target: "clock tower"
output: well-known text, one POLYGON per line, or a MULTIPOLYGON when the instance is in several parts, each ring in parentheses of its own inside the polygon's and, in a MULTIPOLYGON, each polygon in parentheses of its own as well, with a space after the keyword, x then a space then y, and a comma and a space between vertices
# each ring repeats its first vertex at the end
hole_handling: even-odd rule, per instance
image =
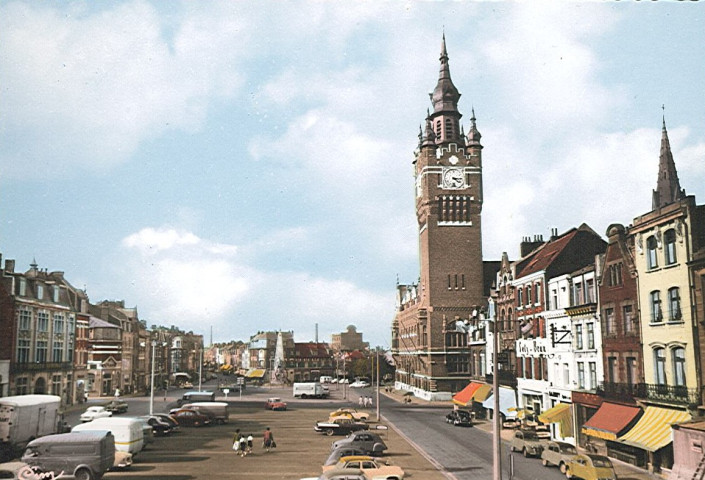
POLYGON ((480 359, 473 359, 468 344, 468 332, 478 317, 472 313, 485 304, 481 231, 482 187, 481 137, 473 110, 467 136, 461 124, 461 114, 458 109, 460 94, 451 79, 446 43, 443 36, 440 59, 440 71, 437 84, 430 96, 432 106, 419 133, 419 144, 414 158, 415 196, 419 240, 420 272, 418 284, 398 285, 397 312, 393 326, 393 349, 397 362, 397 388, 408 389, 429 399, 450 399, 450 393, 464 387, 470 377, 484 375, 480 359))

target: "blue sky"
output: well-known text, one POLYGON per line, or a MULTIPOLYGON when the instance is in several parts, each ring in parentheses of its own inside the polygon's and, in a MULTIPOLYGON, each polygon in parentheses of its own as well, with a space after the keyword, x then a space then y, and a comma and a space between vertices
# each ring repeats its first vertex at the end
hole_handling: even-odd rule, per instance
POLYGON ((564 231, 585 221, 602 236, 610 223, 627 223, 651 208, 651 190, 655 188, 663 105, 681 185, 701 203, 705 200, 705 99, 701 85, 705 74, 705 6, 697 2, 542 3, 476 2, 143 2, 3 2, 0 6, 0 252, 25 271, 34 257, 41 268, 64 271, 71 284, 86 289, 91 300, 122 299, 150 324, 176 325, 207 335, 213 327, 214 340, 245 339, 259 330, 293 330, 297 341, 313 340, 317 323, 321 342, 353 323, 373 345, 389 346, 396 280, 409 284, 419 277, 412 169, 413 152, 438 73, 441 36, 445 30, 453 81, 462 94, 460 106, 466 131, 473 106, 484 145, 483 249, 486 260, 499 259, 504 250, 515 259, 522 236, 564 231))

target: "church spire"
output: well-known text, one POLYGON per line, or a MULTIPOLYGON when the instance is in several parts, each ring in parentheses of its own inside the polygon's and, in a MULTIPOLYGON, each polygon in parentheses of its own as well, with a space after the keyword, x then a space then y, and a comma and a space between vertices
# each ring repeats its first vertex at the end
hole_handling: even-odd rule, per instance
POLYGON ((652 209, 655 210, 685 198, 685 190, 681 189, 671 149, 665 122, 665 114, 663 118, 659 163, 659 169, 657 183, 657 188, 653 192, 652 209))

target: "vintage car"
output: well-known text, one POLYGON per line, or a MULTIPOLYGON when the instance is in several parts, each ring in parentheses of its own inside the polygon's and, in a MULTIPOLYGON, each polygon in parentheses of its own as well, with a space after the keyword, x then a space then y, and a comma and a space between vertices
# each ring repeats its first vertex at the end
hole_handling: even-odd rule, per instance
POLYGON ((145 415, 139 418, 143 419, 152 427, 153 435, 160 436, 169 434, 172 430, 172 424, 168 422, 160 417, 153 415, 145 415))
POLYGON ((361 380, 357 380, 350 384, 350 388, 365 388, 370 386, 370 383, 366 382, 368 381, 361 380))
POLYGON ((265 409, 277 411, 285 411, 287 408, 287 403, 283 401, 278 397, 269 397, 265 403, 265 409))
POLYGON ((369 480, 370 477, 366 476, 364 472, 359 469, 346 468, 344 469, 336 469, 327 471, 316 477, 305 477, 300 480, 369 480))
POLYGON ((349 407, 341 407, 334 411, 329 414, 329 418, 332 419, 338 417, 351 418, 355 420, 368 421, 370 414, 367 412, 358 411, 357 409, 349 407))
POLYGON ((335 465, 341 458, 346 456, 363 455, 370 455, 367 451, 361 448, 352 446, 344 446, 336 449, 333 449, 328 457, 324 463, 324 467, 325 466, 335 465))
POLYGON ((116 399, 112 401, 105 405, 105 409, 113 413, 118 413, 116 414, 124 413, 128 411, 128 403, 124 401, 116 399))
POLYGON ((543 444, 534 430, 519 429, 515 432, 511 442, 510 448, 512 452, 519 451, 526 457, 533 456, 539 458, 545 445, 543 444))
POLYGON ((88 422, 93 420, 97 418, 110 417, 112 416, 112 413, 103 406, 92 406, 88 407, 86 411, 80 415, 80 422, 88 422))
POLYGON ((562 474, 565 473, 566 465, 574 456, 578 454, 576 448, 571 444, 564 442, 551 441, 546 443, 540 457, 544 466, 558 466, 562 474))
POLYGON ((331 450, 335 450, 345 447, 354 447, 365 451, 369 455, 382 455, 388 448, 383 440, 378 434, 366 431, 360 431, 352 433, 343 439, 333 442, 331 450))
POLYGON ((112 467, 110 470, 120 469, 127 468, 131 466, 133 462, 133 458, 132 453, 116 450, 115 453, 114 462, 112 467))
POLYGON ((465 410, 453 410, 447 414, 445 418, 447 423, 457 426, 472 426, 472 414, 465 410))
POLYGON ((208 425, 211 423, 211 417, 195 410, 185 409, 180 409, 170 414, 181 426, 192 426, 196 427, 208 425))
POLYGON ((157 418, 170 425, 171 429, 170 433, 174 433, 180 430, 178 421, 176 420, 168 414, 162 413, 154 413, 152 416, 157 418))
POLYGON ((370 456, 347 456, 342 458, 334 465, 321 467, 324 472, 330 470, 338 468, 358 468, 364 472, 369 478, 383 478, 386 480, 402 480, 405 474, 404 470, 398 466, 392 465, 370 456))
POLYGON ((365 422, 353 420, 354 419, 339 417, 334 418, 334 419, 326 421, 318 421, 314 427, 315 431, 329 435, 346 435, 352 432, 362 430, 368 430, 369 426, 365 422))
POLYGON ((566 469, 565 474, 568 479, 573 478, 579 478, 585 480, 615 480, 617 477, 611 461, 608 457, 600 455, 590 454, 581 454, 573 457, 566 465, 566 469))

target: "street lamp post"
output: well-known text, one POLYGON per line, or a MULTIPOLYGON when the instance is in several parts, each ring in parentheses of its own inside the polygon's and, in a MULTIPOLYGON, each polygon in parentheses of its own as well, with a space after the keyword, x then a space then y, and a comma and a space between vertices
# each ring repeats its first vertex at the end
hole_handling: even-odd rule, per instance
POLYGON ((199 382, 198 391, 200 392, 202 388, 202 372, 203 360, 204 356, 203 345, 201 345, 201 352, 199 368, 199 382))
POLYGON ((152 351, 151 371, 150 394, 150 402, 149 411, 150 415, 153 415, 154 395, 154 387, 155 365, 155 353, 157 341, 151 341, 152 351))
POLYGON ((501 429, 501 419, 499 411, 499 400, 498 359, 499 339, 498 328, 496 318, 492 318, 493 344, 493 350, 492 354, 493 362, 493 390, 494 394, 493 429, 493 480, 501 480, 501 454, 500 450, 501 444, 501 439, 500 435, 501 429))

